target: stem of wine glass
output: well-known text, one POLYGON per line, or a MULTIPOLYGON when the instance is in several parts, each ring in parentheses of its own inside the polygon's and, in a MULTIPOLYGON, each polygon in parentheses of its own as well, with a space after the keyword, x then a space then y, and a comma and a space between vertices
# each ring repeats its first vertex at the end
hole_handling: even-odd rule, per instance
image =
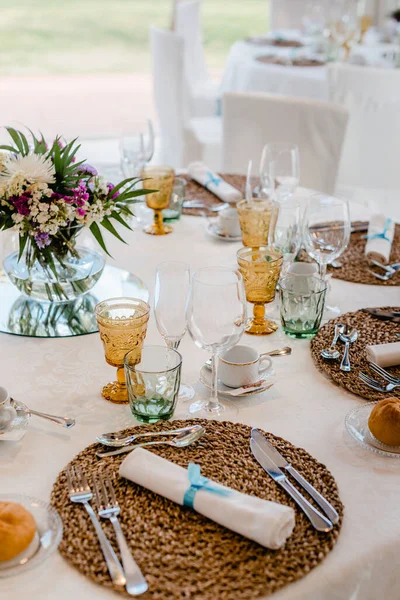
POLYGON ((161 209, 154 209, 154 223, 157 233, 161 234, 164 233, 163 218, 161 209))
POLYGON ((212 358, 212 369, 211 392, 211 397, 206 407, 210 410, 216 409, 219 407, 218 390, 218 359, 217 355, 213 353, 212 358))
POLYGON ((319 263, 319 270, 320 280, 321 278, 324 282, 326 278, 326 276, 327 267, 326 263, 319 263))
POLYGON ((180 344, 181 340, 180 338, 178 341, 165 338, 166 343, 168 348, 171 349, 177 350, 180 344))
POLYGON ((263 323, 265 318, 265 304, 263 304, 255 303, 253 308, 254 322, 257 323, 263 323))

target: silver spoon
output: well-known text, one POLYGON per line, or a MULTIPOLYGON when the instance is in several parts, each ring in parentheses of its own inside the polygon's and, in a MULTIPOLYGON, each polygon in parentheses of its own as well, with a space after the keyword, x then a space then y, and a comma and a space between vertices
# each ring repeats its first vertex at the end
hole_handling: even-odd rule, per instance
MULTIPOLYGON (((293 352, 291 347, 284 347, 282 348, 276 349, 271 351, 260 354, 260 358, 264 356, 282 356, 289 355, 293 352)), ((210 370, 212 370, 212 359, 208 359, 205 363, 206 368, 210 370)))
POLYGON ((127 446, 108 452, 96 452, 96 456, 99 458, 104 458, 110 456, 114 456, 128 452, 135 449, 135 448, 153 445, 167 445, 178 448, 186 447, 197 441, 205 432, 204 428, 198 425, 194 425, 189 432, 180 434, 171 440, 169 441, 162 441, 146 442, 139 444, 127 446))
POLYGON ((335 324, 335 330, 334 337, 332 341, 331 346, 327 349, 323 349, 321 352, 321 356, 326 359, 331 360, 337 360, 340 356, 340 352, 336 349, 336 345, 341 333, 343 333, 345 329, 344 324, 335 324))
POLYGON ((340 334, 341 341, 345 343, 345 349, 344 353, 340 367, 340 370, 347 372, 351 372, 351 367, 350 363, 349 352, 350 344, 355 342, 358 338, 358 334, 357 330, 353 329, 349 330, 346 326, 346 332, 340 334))
POLYGON ((96 441, 106 446, 115 447, 122 447, 130 444, 137 439, 141 437, 148 437, 161 436, 176 435, 193 431, 193 427, 198 427, 198 428, 202 427, 198 425, 196 426, 188 427, 158 432, 149 432, 132 434, 128 436, 124 436, 121 432, 114 432, 101 434, 101 435, 96 437, 96 441))
POLYGON ((24 412, 29 415, 33 415, 50 421, 54 423, 63 427, 70 428, 74 426, 76 422, 75 419, 71 418, 62 417, 36 411, 29 408, 24 404, 11 398, 11 402, 14 408, 18 411, 24 412))

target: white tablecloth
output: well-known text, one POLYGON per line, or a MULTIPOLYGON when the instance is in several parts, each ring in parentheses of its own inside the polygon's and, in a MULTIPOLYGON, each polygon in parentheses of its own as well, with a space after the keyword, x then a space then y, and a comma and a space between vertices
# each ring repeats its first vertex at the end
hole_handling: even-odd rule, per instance
POLYGON ((227 61, 221 85, 221 93, 232 92, 265 92, 293 96, 312 98, 318 100, 328 100, 327 67, 294 67, 262 63, 256 60, 256 57, 269 54, 290 55, 294 52, 301 53, 302 49, 278 48, 271 46, 259 46, 242 41, 238 41, 231 48, 227 61))
MULTIPOLYGON (((400 523, 398 506, 400 494, 399 461, 378 457, 356 445, 343 429, 346 412, 365 401, 331 384, 313 365, 309 350, 309 341, 291 340, 279 331, 265 338, 244 337, 243 341, 262 352, 288 344, 294 348, 291 357, 273 359, 278 381, 266 394, 238 402, 237 421, 268 430, 307 450, 330 469, 337 481, 345 509, 343 528, 336 546, 322 564, 300 581, 285 588, 273 597, 277 600, 378 600, 399 600, 400 574, 397 566, 400 549, 400 523)), ((53 340, 25 338, 0 334, 0 382, 18 399, 38 410, 75 416, 78 424, 69 432, 33 417, 28 433, 20 444, 0 443, 0 492, 26 493, 48 501, 52 486, 59 472, 74 455, 93 442, 97 434, 127 425, 130 421, 129 409, 107 403, 100 395, 101 386, 115 376, 114 370, 105 363, 102 346, 98 335, 53 340)), ((113 241, 112 249, 117 265, 130 270, 142 278, 152 291, 156 263, 166 260, 187 260, 193 270, 204 265, 234 265, 237 245, 206 238, 204 221, 198 217, 185 217, 174 226, 174 233, 164 237, 149 236, 138 230, 128 236, 129 247, 113 241)), ((0 600, 111 600, 115 595, 85 579, 56 553, 38 568, 17 578, 1 579, 0 600)), ((362 307, 399 304, 399 288, 359 285, 333 279, 330 303, 339 303, 344 311, 355 310, 362 307)), ((195 384, 206 355, 187 335, 181 345, 184 381, 195 384)), ((152 317, 146 342, 163 344, 152 317)), ((185 405, 178 407, 176 418, 184 417, 185 405)), ((366 216, 354 212, 353 217, 366 216)))

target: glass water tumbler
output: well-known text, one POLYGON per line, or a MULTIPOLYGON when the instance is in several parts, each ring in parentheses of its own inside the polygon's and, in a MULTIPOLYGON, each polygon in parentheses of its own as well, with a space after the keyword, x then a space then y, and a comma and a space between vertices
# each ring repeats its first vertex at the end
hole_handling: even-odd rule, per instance
POLYGON ((176 221, 180 219, 182 213, 183 203, 185 199, 186 181, 185 179, 179 177, 175 177, 175 179, 168 208, 164 209, 162 213, 163 214, 164 222, 167 221, 171 222, 176 221))
POLYGON ((161 419, 166 420, 172 417, 177 401, 181 378, 182 357, 176 350, 162 346, 146 346, 142 349, 140 362, 136 361, 135 352, 129 352, 125 357, 124 363, 129 401, 133 416, 140 421, 147 423, 155 422, 161 419))
POLYGON ((142 346, 146 334, 150 311, 149 305, 140 299, 126 298, 114 298, 99 303, 95 310, 100 336, 104 346, 106 363, 117 368, 117 380, 104 386, 101 393, 105 399, 115 403, 128 403, 128 397, 124 373, 124 357, 129 351, 131 355, 131 362, 140 362, 142 346))
POLYGON ((279 212, 279 204, 271 199, 255 199, 251 200, 243 200, 238 203, 237 206, 242 234, 242 241, 244 246, 254 248, 264 247, 269 245, 271 239, 273 239, 279 212))
POLYGON ((281 320, 284 332, 291 337, 298 338, 311 338, 318 332, 324 311, 327 286, 326 282, 312 275, 306 276, 293 274, 289 275, 279 281, 280 305, 281 320))

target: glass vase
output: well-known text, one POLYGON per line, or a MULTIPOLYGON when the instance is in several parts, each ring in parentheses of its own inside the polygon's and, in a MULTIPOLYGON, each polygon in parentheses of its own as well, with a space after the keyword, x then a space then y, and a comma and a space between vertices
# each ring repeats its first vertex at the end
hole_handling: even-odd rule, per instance
POLYGON ((3 264, 4 270, 12 284, 24 295, 35 300, 54 303, 65 303, 73 301, 90 291, 100 278, 105 265, 105 258, 95 247, 95 240, 80 227, 70 231, 66 242, 46 247, 46 256, 39 252, 35 258, 32 244, 28 241, 21 256, 19 256, 19 235, 14 232, 6 232, 2 235, 6 236, 3 254, 3 264))

